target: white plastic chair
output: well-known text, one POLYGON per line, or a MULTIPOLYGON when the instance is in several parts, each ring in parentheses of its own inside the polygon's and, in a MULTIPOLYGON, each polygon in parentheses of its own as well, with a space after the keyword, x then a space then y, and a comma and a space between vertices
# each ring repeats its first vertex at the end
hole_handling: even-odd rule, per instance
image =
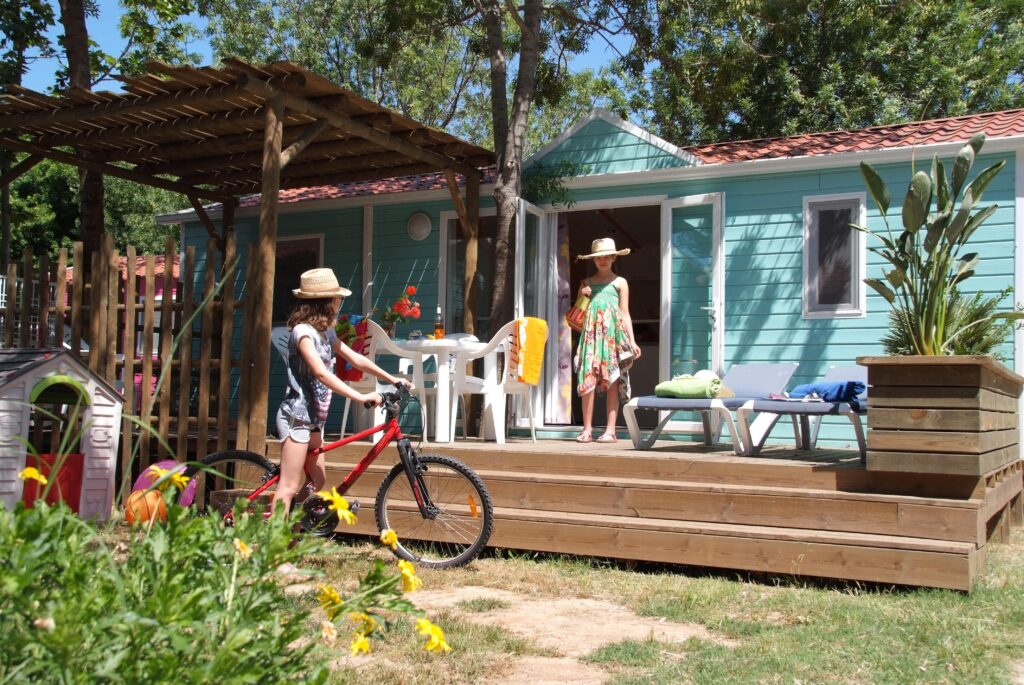
MULTIPOLYGON (((424 439, 426 439, 428 431, 428 398, 437 394, 435 388, 426 388, 426 382, 436 382, 436 374, 425 374, 424 369, 424 357, 429 355, 414 354, 395 345, 384 329, 373 320, 367 320, 367 341, 364 348, 368 357, 374 361, 379 354, 391 354, 399 357, 399 372, 395 375, 409 379, 416 388, 415 393, 419 400, 424 439)), ((376 392, 378 387, 376 378, 364 374, 363 383, 368 380, 373 384, 366 389, 360 388, 360 392, 376 392)), ((350 402, 346 400, 345 413, 347 417, 350 402)), ((344 435, 344 419, 341 433, 344 435)))
POLYGON ((466 410, 464 394, 481 394, 484 399, 484 409, 481 429, 484 439, 494 439, 499 445, 506 442, 506 399, 510 396, 518 396, 524 399, 529 420, 532 440, 536 441, 532 391, 534 386, 518 381, 511 373, 511 356, 509 352, 517 319, 504 325, 492 339, 480 350, 457 353, 452 395, 451 417, 454 423, 456 416, 456 403, 462 406, 463 420, 463 437, 466 438, 466 410), (465 370, 470 361, 484 358, 484 377, 468 375, 465 370), (503 355, 503 362, 499 373, 497 356, 500 351, 503 355))

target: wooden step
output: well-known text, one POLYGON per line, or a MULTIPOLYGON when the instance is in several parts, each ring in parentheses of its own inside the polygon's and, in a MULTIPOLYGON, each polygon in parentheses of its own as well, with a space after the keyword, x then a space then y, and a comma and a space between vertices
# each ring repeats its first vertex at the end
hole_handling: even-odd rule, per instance
MULTIPOLYGON (((605 477, 494 471, 477 471, 487 486, 496 507, 545 512, 564 512, 714 523, 756 525, 903 536, 984 544, 987 537, 987 521, 1021 490, 1020 470, 994 485, 989 497, 976 500, 955 500, 866 493, 846 493, 824 490, 664 481, 649 479, 609 479, 605 477)), ((388 466, 373 464, 348 494, 361 500, 372 500, 388 466)), ((347 466, 331 466, 332 470, 347 470, 347 466)))
MULTIPOLYGON (((906 537, 801 530, 763 526, 698 523, 670 520, 495 508, 495 524, 489 545, 494 547, 628 559, 796 575, 969 590, 986 550, 969 543, 928 540, 906 537)), ((343 533, 377 535, 372 516, 361 516, 356 525, 338 528, 343 533)))
MULTIPOLYGON (((764 457, 741 457, 702 445, 688 446, 684 452, 679 448, 639 451, 620 446, 596 447, 563 441, 548 441, 544 443, 514 443, 515 450, 491 443, 454 443, 443 445, 422 445, 421 452, 445 454, 461 460, 475 470, 606 476, 610 478, 649 478, 657 480, 806 488, 852 492, 870 492, 966 499, 983 496, 984 490, 979 490, 977 477, 968 475, 924 474, 911 479, 899 474, 865 471, 855 450, 816 450, 810 453, 790 449, 766 448, 764 457)), ((335 449, 327 456, 330 462, 354 463, 366 453, 367 443, 355 443, 335 449)), ((374 463, 395 464, 398 455, 389 448, 374 463)))

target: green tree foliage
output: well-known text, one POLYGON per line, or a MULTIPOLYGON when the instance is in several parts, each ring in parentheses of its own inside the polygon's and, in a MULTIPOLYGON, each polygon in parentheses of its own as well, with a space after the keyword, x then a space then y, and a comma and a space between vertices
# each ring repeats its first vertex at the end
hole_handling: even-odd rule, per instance
POLYGON ((655 0, 642 12, 631 13, 631 30, 637 37, 636 47, 625 63, 636 79, 631 103, 636 112, 648 112, 646 124, 662 136, 680 145, 853 128, 1024 106, 1024 2, 1020 0, 694 0, 682 4, 655 0))
POLYGON ((472 49, 473 37, 468 31, 433 34, 426 31, 407 31, 393 46, 394 51, 385 62, 377 57, 374 42, 383 29, 382 24, 388 2, 384 0, 213 0, 210 6, 208 31, 217 58, 236 56, 255 63, 278 60, 291 60, 303 65, 333 82, 350 89, 365 98, 386 106, 433 127, 448 128, 461 112, 466 94, 481 92, 486 74, 482 57, 472 49))
MULTIPOLYGON (((50 161, 44 161, 11 183, 12 225, 12 258, 18 259, 26 246, 31 246, 34 254, 52 254, 59 248, 68 246, 79 236, 78 189, 78 173, 73 167, 50 161)), ((177 236, 177 226, 159 226, 154 219, 155 215, 179 209, 188 202, 177 194, 113 177, 104 177, 105 194, 104 215, 106 228, 114 237, 116 247, 122 250, 130 244, 147 253, 163 253, 165 236, 177 236)))

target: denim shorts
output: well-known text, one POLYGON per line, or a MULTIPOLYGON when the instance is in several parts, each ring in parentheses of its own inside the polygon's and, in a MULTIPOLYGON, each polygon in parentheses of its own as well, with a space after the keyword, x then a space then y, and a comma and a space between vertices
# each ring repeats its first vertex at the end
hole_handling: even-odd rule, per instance
POLYGON ((288 438, 290 438, 297 443, 308 444, 311 438, 311 434, 315 432, 321 432, 323 424, 315 422, 309 422, 295 418, 287 414, 281 409, 279 409, 276 416, 276 424, 278 436, 281 442, 288 438))

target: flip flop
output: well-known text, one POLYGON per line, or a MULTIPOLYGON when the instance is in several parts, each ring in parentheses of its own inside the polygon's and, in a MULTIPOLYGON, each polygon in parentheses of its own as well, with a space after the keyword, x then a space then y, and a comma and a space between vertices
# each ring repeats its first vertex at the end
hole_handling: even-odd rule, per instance
POLYGON ((589 433, 580 433, 576 438, 576 442, 581 443, 589 443, 593 441, 592 435, 589 433))
POLYGON ((617 437, 614 435, 605 433, 600 436, 600 437, 596 439, 596 442, 601 443, 613 443, 617 442, 617 437))

